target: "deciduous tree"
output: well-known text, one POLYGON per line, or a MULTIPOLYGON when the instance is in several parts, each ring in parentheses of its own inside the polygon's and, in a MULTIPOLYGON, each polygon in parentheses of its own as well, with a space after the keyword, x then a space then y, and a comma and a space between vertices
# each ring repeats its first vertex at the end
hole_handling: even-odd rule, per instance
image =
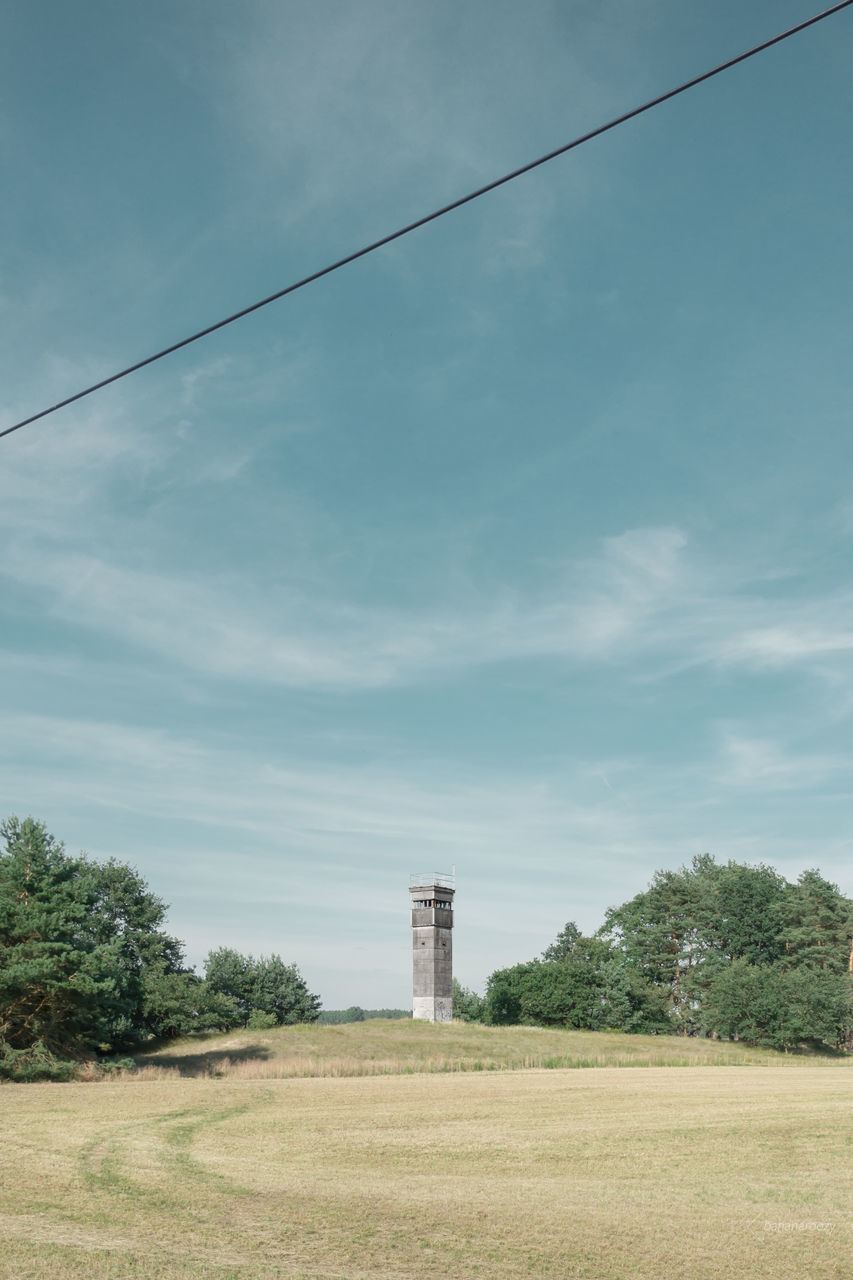
POLYGON ((297 967, 286 963, 278 955, 256 958, 228 948, 219 948, 208 955, 205 970, 205 980, 211 991, 232 1001, 242 1024, 246 1026, 253 1011, 273 1016, 277 1025, 316 1021, 320 1010, 320 999, 310 992, 297 967))

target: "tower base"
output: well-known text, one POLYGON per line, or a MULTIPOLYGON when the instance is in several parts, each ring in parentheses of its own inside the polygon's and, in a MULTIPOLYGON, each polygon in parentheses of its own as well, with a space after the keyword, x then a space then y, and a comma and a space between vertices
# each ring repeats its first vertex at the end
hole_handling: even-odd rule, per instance
POLYGON ((426 1020, 434 1022, 452 1022, 452 997, 414 996, 413 1001, 413 1019, 426 1020))

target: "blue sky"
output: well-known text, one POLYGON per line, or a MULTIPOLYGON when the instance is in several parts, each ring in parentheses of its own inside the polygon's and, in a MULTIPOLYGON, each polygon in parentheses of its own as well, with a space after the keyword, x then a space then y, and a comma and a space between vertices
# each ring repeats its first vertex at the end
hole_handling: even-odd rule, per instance
MULTIPOLYGON (((773 864, 790 877, 814 865, 851 894, 853 423, 850 224, 853 12, 849 11, 314 286, 0 443, 0 813, 36 814, 72 849, 132 862, 171 906, 170 925, 196 964, 218 944, 294 960, 328 1007, 406 1005, 411 997, 407 875, 457 866, 456 973, 466 985, 541 951, 569 918, 592 931, 608 908, 698 853, 773 864)), ((792 0, 424 4, 161 3, 53 2, 0 13, 0 321, 2 328, 0 428, 250 302, 809 15, 792 0)))

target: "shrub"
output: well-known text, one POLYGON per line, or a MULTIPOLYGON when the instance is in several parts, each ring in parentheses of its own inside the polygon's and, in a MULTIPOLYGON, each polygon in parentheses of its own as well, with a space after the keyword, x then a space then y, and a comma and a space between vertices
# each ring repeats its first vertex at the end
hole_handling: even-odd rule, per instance
POLYGON ((246 1025, 249 1030, 265 1030, 270 1029, 279 1025, 276 1015, 272 1013, 267 1013, 259 1009, 253 1009, 250 1013, 246 1025))
POLYGON ((37 1041, 23 1049, 16 1049, 4 1042, 0 1042, 0 1079, 21 1083, 37 1081, 55 1081, 64 1082, 74 1079, 79 1068, 78 1062, 59 1059, 48 1050, 42 1041, 37 1041))

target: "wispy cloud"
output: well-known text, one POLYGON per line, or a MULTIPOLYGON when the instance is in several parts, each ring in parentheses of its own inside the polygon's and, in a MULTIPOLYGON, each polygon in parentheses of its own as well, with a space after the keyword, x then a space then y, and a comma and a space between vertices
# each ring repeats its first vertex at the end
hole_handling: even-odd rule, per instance
POLYGON ((18 545, 2 566, 6 576, 41 591, 49 614, 118 638, 133 646, 214 675, 297 686, 366 688, 408 681, 434 671, 545 656, 590 660, 612 659, 644 631, 650 619, 673 592, 681 574, 680 555, 686 539, 675 530, 639 530, 607 540, 595 561, 568 568, 557 590, 534 599, 513 589, 451 609, 439 603, 432 610, 406 611, 351 605, 330 593, 310 597, 295 587, 248 588, 236 573, 190 577, 127 567, 91 554, 66 554, 18 545))
MULTIPOLYGON (((122 387, 112 387, 4 439, 0 472, 0 527, 8 536, 49 539, 56 544, 72 545, 103 530, 105 520, 114 515, 116 487, 129 481, 137 486, 163 469, 178 448, 173 434, 155 430, 156 414, 149 418, 147 430, 141 431, 131 408, 132 400, 122 387)), ((43 360, 34 384, 39 398, 13 403, 0 418, 0 426, 10 425, 20 413, 21 417, 114 371, 100 366, 82 364, 48 354, 43 360)))
POLYGON ((18 538, 7 544, 0 568, 6 578, 39 593, 47 614, 123 642, 132 650, 150 653, 212 677, 321 689, 367 689, 413 682, 437 673, 499 663, 554 658, 577 664, 634 664, 635 679, 659 679, 690 666, 823 669, 830 659, 845 659, 853 649, 853 596, 833 593, 821 599, 761 595, 761 581, 751 590, 691 554, 685 532, 672 528, 634 529, 602 541, 595 556, 565 565, 537 590, 509 584, 486 587, 456 577, 452 598, 403 610, 349 600, 346 585, 317 563, 308 582, 259 565, 250 582, 235 568, 195 573, 147 569, 85 550, 70 552, 51 543, 18 538))
POLYGON ((807 791, 823 787, 835 780, 843 780, 850 787, 853 773, 853 755, 820 751, 794 750, 780 740, 750 736, 731 728, 725 732, 722 745, 721 769, 717 777, 723 784, 756 791, 807 791))
POLYGON ((817 601, 788 602, 767 607, 767 614, 783 615, 776 625, 746 629, 732 640, 723 656, 724 661, 750 663, 775 667, 783 667, 829 656, 853 652, 853 595, 840 593, 817 601))
MULTIPOLYGON (((356 11, 343 6, 306 15, 295 26, 288 11, 268 6, 247 28, 238 57, 230 50, 222 91, 232 104, 233 118, 269 177, 278 174, 274 189, 283 226, 291 226, 313 216, 332 226, 342 219, 355 237, 391 230, 392 222, 417 215, 516 165, 562 140, 542 125, 545 103, 560 100, 562 117, 573 122, 612 101, 613 89, 600 84, 569 40, 557 65, 547 55, 547 27, 521 15, 504 14, 505 22, 483 21, 482 15, 407 4, 393 10, 367 4, 356 11), (539 67, 536 80, 506 75, 507 64, 539 67), (471 76, 467 51, 472 41, 479 50, 478 75, 471 76)), ((554 228, 553 178, 550 195, 530 183, 525 191, 505 192, 478 216, 490 248, 483 265, 487 273, 533 265, 543 260, 542 236, 554 228)), ((581 201, 589 180, 576 164, 555 180, 581 201)), ((574 20, 585 28, 594 20, 586 14, 574 20)))
MULTIPOLYGON (((381 764, 366 754, 363 763, 338 765, 270 756, 235 741, 215 745, 161 731, 81 718, 20 714, 4 718, 4 734, 15 737, 19 761, 4 773, 2 796, 37 794, 41 811, 95 807, 121 815, 131 845, 136 833, 164 823, 190 824, 203 830, 195 848, 231 846, 238 861, 297 857, 280 892, 297 901, 300 877, 316 888, 317 861, 340 876, 339 893, 350 895, 368 864, 371 878, 357 892, 376 895, 376 883, 389 870, 464 861, 482 881, 511 878, 523 850, 526 870, 533 879, 568 862, 586 861, 605 851, 612 860, 634 863, 639 815, 612 804, 612 794, 596 781, 598 769, 585 762, 563 766, 557 775, 531 778, 507 777, 469 770, 463 776, 439 763, 381 764)), ((217 873, 234 877, 236 863, 232 860, 217 873)), ((154 849, 145 854, 149 866, 159 863, 154 849)), ((619 762, 607 761, 606 768, 619 771, 619 762)))

